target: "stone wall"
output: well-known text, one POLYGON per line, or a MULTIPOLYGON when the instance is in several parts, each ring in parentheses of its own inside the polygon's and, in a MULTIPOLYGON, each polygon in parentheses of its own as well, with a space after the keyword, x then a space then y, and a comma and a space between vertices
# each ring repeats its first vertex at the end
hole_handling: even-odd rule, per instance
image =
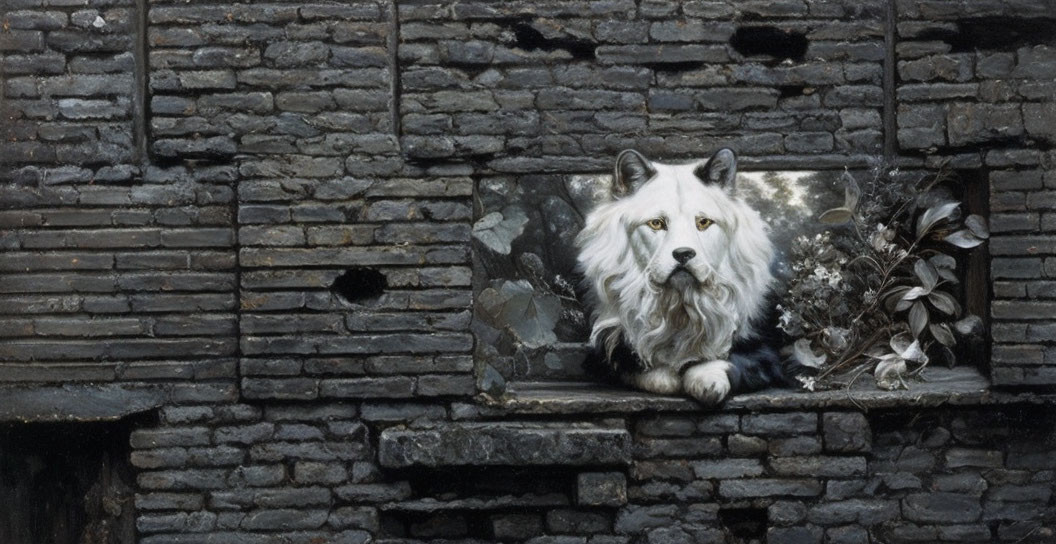
POLYGON ((471 254, 488 251, 472 223, 502 211, 500 196, 534 203, 522 226, 545 240, 547 223, 563 214, 546 197, 573 177, 603 174, 623 147, 668 160, 702 157, 721 145, 735 148, 746 169, 867 169, 884 160, 913 175, 934 172, 947 161, 969 180, 962 189, 971 209, 992 214, 991 283, 983 254, 975 310, 992 315, 993 353, 987 370, 995 388, 1055 384, 1052 208, 1055 47, 1052 0, 1006 2, 914 1, 462 1, 215 2, 84 0, 5 0, 0 15, 0 383, 0 415, 5 421, 104 420, 152 410, 131 435, 138 541, 149 544, 471 540, 569 543, 670 542, 974 542, 1051 540, 1056 517, 1051 500, 1056 455, 1049 397, 983 390, 971 400, 923 408, 912 392, 871 411, 801 399, 703 412, 645 399, 545 414, 478 402, 476 394, 508 379, 577 376, 572 334, 553 357, 520 370, 489 357, 494 331, 472 323, 473 294, 494 286, 471 254))

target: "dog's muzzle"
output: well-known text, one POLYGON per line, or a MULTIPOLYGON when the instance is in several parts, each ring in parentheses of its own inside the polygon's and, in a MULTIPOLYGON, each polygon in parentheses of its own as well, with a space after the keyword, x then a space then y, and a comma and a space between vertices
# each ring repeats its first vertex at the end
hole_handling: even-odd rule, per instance
POLYGON ((683 290, 695 287, 699 284, 699 281, 693 273, 685 266, 677 266, 668 277, 665 283, 670 286, 679 290, 683 290))

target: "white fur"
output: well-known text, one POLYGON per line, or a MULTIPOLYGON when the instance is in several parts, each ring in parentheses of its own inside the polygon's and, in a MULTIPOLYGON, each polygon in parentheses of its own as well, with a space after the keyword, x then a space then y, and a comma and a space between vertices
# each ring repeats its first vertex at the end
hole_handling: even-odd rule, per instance
POLYGON ((640 373, 631 373, 624 375, 624 380, 629 384, 643 390, 654 393, 663 394, 674 394, 680 392, 682 388, 682 380, 678 373, 673 369, 669 367, 656 367, 640 373))
POLYGON ((692 397, 706 404, 715 404, 722 401, 730 392, 731 386, 729 375, 732 365, 728 361, 716 360, 693 366, 686 371, 683 380, 684 390, 692 397))
MULTIPOLYGON (((701 163, 670 165, 650 162, 656 174, 633 194, 601 203, 586 217, 585 227, 577 239, 580 250, 579 262, 597 300, 591 339, 611 356, 621 333, 648 369, 666 368, 676 375, 687 363, 726 360, 734 340, 754 335, 752 323, 760 314, 772 280, 769 266, 774 254, 765 223, 758 213, 720 184, 702 182, 693 172, 701 163), (671 274, 679 266, 672 252, 677 248, 692 248, 697 254, 684 265, 691 275, 671 274), (666 229, 655 231, 645 223, 656 217, 666 218, 666 229), (698 230, 696 221, 699 216, 715 221, 708 229, 698 230)), ((712 371, 693 371, 700 379, 683 378, 683 388, 696 398, 723 398, 730 391, 728 378, 724 390, 712 371)), ((654 376, 625 379, 634 386, 647 390, 670 389, 666 384, 658 386, 654 376)))

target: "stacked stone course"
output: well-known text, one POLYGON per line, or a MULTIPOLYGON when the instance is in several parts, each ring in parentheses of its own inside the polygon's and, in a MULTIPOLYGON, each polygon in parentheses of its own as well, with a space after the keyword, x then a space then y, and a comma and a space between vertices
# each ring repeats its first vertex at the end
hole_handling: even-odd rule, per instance
POLYGON ((671 0, 227 2, 84 0, 6 0, 0 13, 0 378, 4 420, 105 419, 151 410, 129 437, 135 480, 135 531, 143 544, 506 542, 585 544, 709 542, 781 543, 1046 542, 1055 538, 1053 414, 1048 397, 1008 396, 999 388, 1056 384, 1053 210, 1056 46, 1051 1, 858 0, 676 1, 671 0), (631 147, 667 160, 700 158, 721 145, 735 148, 745 169, 867 169, 884 158, 915 176, 948 165, 987 187, 972 210, 990 214, 993 237, 982 312, 990 312, 993 350, 985 369, 994 387, 967 400, 923 407, 913 392, 867 412, 848 402, 776 401, 708 410, 639 397, 563 409, 556 384, 549 404, 521 410, 475 397, 493 381, 583 378, 580 368, 488 368, 480 357, 491 339, 473 336, 471 302, 484 280, 472 263, 472 222, 494 211, 483 193, 505 191, 540 200, 567 175, 605 173, 617 151, 631 147))

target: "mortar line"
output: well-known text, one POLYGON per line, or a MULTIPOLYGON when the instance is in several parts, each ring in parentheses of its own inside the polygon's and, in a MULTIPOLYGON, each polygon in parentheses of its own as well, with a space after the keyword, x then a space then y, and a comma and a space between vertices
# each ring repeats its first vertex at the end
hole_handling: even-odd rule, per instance
POLYGON ((133 125, 134 161, 141 167, 147 166, 149 162, 149 154, 147 138, 148 119, 149 114, 147 100, 149 81, 149 52, 147 40, 149 0, 135 0, 136 16, 134 48, 134 82, 135 87, 133 95, 133 125))
POLYGON ((885 161, 890 164, 894 161, 898 152, 896 107, 897 109, 896 84, 897 71, 896 66, 896 36, 897 14, 896 0, 888 0, 885 4, 886 11, 884 27, 884 59, 882 81, 882 87, 884 99, 882 108, 883 122, 883 149, 885 161))
POLYGON ((400 140, 401 131, 400 108, 400 79, 399 48, 400 38, 399 5, 397 0, 389 0, 390 17, 389 34, 387 44, 389 50, 390 62, 390 116, 391 126, 398 148, 402 152, 400 140))

